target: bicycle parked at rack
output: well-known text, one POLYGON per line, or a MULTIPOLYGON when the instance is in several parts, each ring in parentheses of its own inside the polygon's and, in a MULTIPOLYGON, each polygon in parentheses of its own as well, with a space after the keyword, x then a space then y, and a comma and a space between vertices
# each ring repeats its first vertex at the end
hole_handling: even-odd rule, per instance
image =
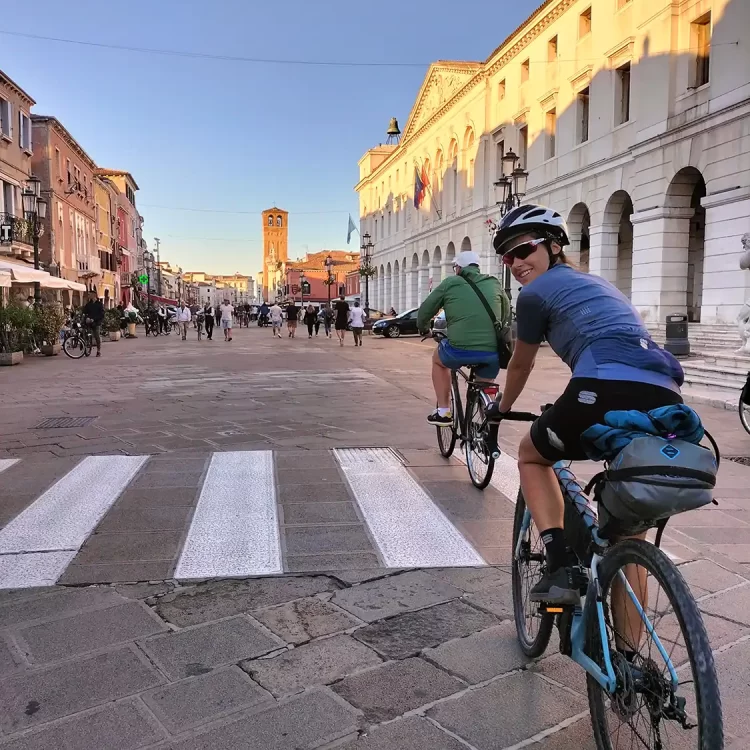
MULTIPOLYGON (((710 644, 698 606, 681 573, 659 546, 666 521, 659 524, 654 544, 634 537, 617 542, 601 537, 596 509, 585 493, 566 461, 553 465, 565 501, 565 534, 570 554, 569 564, 580 587, 582 606, 554 606, 530 602, 529 592, 546 571, 545 549, 520 490, 517 498, 513 528, 512 592, 515 624, 521 649, 528 657, 540 657, 547 648, 555 622, 560 635, 560 651, 585 669, 592 727, 597 747, 606 750, 640 747, 660 749, 693 747, 702 750, 719 750, 724 747, 721 699, 710 644)), ((526 412, 508 412, 501 419, 532 422, 540 415, 526 412)), ((718 466, 719 449, 709 435, 718 466)))
MULTIPOLYGON (((468 375, 463 368, 451 371, 451 412, 453 416, 453 424, 449 426, 436 426, 439 451, 446 459, 452 455, 457 441, 460 441, 460 448, 464 450, 468 470, 471 481, 479 490, 487 487, 492 477, 496 458, 500 455, 497 446, 498 425, 488 423, 485 416, 487 409, 494 400, 498 392, 498 386, 495 382, 476 380, 475 368, 483 366, 479 364, 468 368, 468 375), (466 402, 465 411, 459 387, 459 375, 466 384, 466 402)), ((432 338, 438 342, 446 338, 445 334, 437 331, 422 339, 432 338)))
POLYGON ((750 370, 747 375, 747 379, 740 396, 739 403, 739 415, 741 423, 746 431, 750 434, 750 370))
POLYGON ((69 331, 64 339, 62 347, 65 354, 69 357, 74 359, 78 359, 84 356, 90 356, 93 344, 93 337, 91 328, 82 323, 78 318, 70 322, 69 331))

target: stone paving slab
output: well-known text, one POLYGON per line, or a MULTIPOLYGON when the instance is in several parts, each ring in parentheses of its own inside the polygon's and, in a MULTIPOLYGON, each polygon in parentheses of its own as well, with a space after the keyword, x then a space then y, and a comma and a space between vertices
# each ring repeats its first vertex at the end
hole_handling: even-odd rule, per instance
POLYGON ((329 691, 322 689, 317 689, 265 710, 253 712, 243 718, 214 728, 197 736, 165 746, 173 750, 295 750, 318 747, 355 733, 358 726, 358 714, 329 691))
POLYGON ((336 692, 352 705, 362 710, 368 721, 377 723, 390 720, 416 708, 461 691, 465 684, 450 676, 419 658, 411 658, 401 661, 391 661, 378 668, 345 678, 333 687, 336 692))
POLYGON ((735 586, 744 582, 743 578, 734 573, 723 568, 710 560, 699 560, 679 566, 679 571, 696 595, 700 592, 713 593, 735 586))
POLYGON ((173 560, 155 562, 121 562, 97 564, 93 563, 85 564, 71 563, 57 582, 62 585, 73 585, 99 583, 132 582, 155 580, 159 581, 169 578, 173 571, 175 565, 173 560))
POLYGON ((451 584, 439 581, 420 571, 414 571, 370 582, 337 592, 331 601, 367 623, 406 611, 418 609, 459 597, 463 592, 451 584))
POLYGON ((196 626, 172 633, 156 636, 140 642, 142 648, 173 680, 205 673, 218 666, 228 665, 244 659, 256 657, 284 646, 284 642, 263 629, 244 615, 238 615, 223 620, 196 626))
POLYGON ((750 584, 743 586, 701 601, 699 605, 701 611, 722 617, 750 626, 750 584))
POLYGON ((523 655, 518 644, 514 623, 508 622, 456 640, 451 640, 433 648, 425 650, 423 657, 451 674, 471 684, 480 683, 502 674, 524 667, 530 660, 523 655))
POLYGON ((25 734, 6 743, 0 743, 1 750, 70 750, 74 748, 82 748, 114 750, 137 750, 160 740, 166 735, 163 730, 138 700, 126 700, 77 715, 73 718, 53 723, 42 729, 25 734))
POLYGON ((17 642, 31 663, 39 665, 56 661, 166 631, 167 627, 148 607, 138 602, 126 602, 108 608, 77 614, 53 621, 18 629, 14 634, 17 642))
POLYGON ((134 694, 162 683, 163 679, 143 655, 129 646, 87 658, 63 663, 54 667, 20 674, 0 681, 0 729, 8 733, 31 727, 121 698, 134 694))
POLYGON ((318 502, 316 503, 289 503, 281 506, 283 524, 288 525, 334 523, 362 523, 353 503, 339 502, 318 502))
POLYGON ((75 564, 97 564, 119 562, 148 561, 150 562, 172 560, 176 557, 183 535, 183 531, 150 531, 146 532, 110 533, 95 533, 89 537, 74 560, 75 564))
POLYGON ((64 589, 51 587, 37 595, 14 602, 12 599, 4 604, 0 605, 0 628, 8 627, 19 624, 33 621, 54 619, 83 608, 107 607, 115 604, 122 603, 122 598, 115 591, 108 589, 87 588, 83 589, 64 589))
POLYGON ((284 535, 286 552, 288 556, 334 553, 344 553, 359 552, 374 553, 374 548, 369 536, 361 522, 354 525, 344 525, 292 526, 286 527, 284 535))
POLYGON ((0 637, 0 680, 19 670, 22 666, 20 660, 12 650, 9 644, 5 639, 0 637))
POLYGON ((528 672, 521 672, 501 679, 466 693, 454 700, 441 703, 428 711, 427 715, 434 719, 442 726, 460 736, 478 750, 500 750, 511 746, 587 709, 587 702, 546 682, 538 676, 528 672))
POLYGON ((235 666, 223 669, 218 669, 203 675, 187 678, 163 687, 142 694, 143 700, 170 732, 177 734, 231 713, 273 701, 272 695, 252 681, 248 675, 235 666))
POLYGON ((485 567, 477 568, 465 567, 463 568, 455 568, 429 569, 424 571, 429 575, 451 584, 465 592, 472 593, 481 591, 499 585, 510 583, 510 571, 495 567, 485 567))
POLYGON ((289 555, 284 557, 286 571, 291 573, 298 572, 311 573, 315 571, 335 573, 339 571, 346 571, 352 569, 380 569, 381 561, 374 552, 359 552, 357 553, 335 553, 308 555, 289 555))
POLYGON ((308 597, 257 612, 253 616, 289 644, 299 645, 312 639, 346 630, 361 624, 359 620, 319 597, 308 597))
POLYGON ((302 645, 290 651, 286 651, 272 658, 254 660, 242 662, 241 666, 262 686, 278 697, 301 691, 316 684, 329 684, 350 674, 381 663, 381 660, 374 651, 347 635, 338 635, 302 645))
POLYGON ((387 659, 403 659, 409 656, 416 656, 421 650, 455 638, 462 638, 497 623, 497 619, 492 615, 474 608, 460 601, 452 601, 413 612, 409 612, 365 626, 354 633, 354 637, 372 648, 387 659))
POLYGON ((476 607, 492 613, 501 620, 513 618, 512 588, 510 583, 506 583, 499 586, 495 586, 465 595, 464 600, 476 607))
POLYGON ((340 585, 327 576, 295 576, 275 577, 241 580, 230 580, 199 585, 168 595, 161 599, 156 608, 157 613, 164 619, 181 627, 185 627, 288 602, 294 599, 306 597, 320 593, 339 590, 340 585))
POLYGON ((341 750, 466 750, 467 746, 422 717, 409 717, 376 728, 360 737, 357 741, 344 746, 341 750))

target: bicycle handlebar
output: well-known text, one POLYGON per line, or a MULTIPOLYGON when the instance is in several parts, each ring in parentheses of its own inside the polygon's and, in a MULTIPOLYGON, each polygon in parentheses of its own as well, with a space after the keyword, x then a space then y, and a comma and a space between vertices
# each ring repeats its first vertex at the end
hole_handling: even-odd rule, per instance
POLYGON ((536 413, 519 411, 510 411, 493 420, 493 422, 508 421, 531 422, 536 421, 540 415, 536 413))

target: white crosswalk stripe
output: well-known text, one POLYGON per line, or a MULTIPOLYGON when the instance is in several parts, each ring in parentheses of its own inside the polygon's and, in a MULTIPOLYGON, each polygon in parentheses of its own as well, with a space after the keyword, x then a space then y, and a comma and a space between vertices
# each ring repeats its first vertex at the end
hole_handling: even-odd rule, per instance
POLYGON ((27 587, 49 585, 57 580, 99 522, 147 460, 147 456, 96 456, 86 458, 0 531, 0 588, 27 587))
POLYGON ((184 547, 176 568, 175 577, 181 579, 227 576, 244 576, 283 573, 275 487, 273 455, 271 451, 219 452, 213 455, 184 547))
POLYGON ((8 469, 21 459, 0 459, 0 473, 8 469))
POLYGON ((486 565, 485 561, 453 525, 409 473, 398 458, 387 448, 335 449, 335 453, 387 567, 445 567, 486 565))

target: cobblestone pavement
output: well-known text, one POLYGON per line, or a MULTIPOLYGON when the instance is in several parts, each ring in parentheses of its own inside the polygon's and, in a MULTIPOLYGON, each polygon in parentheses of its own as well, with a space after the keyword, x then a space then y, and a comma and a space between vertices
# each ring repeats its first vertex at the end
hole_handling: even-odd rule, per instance
MULTIPOLYGON (((237 331, 233 343, 140 339, 105 344, 101 360, 34 359, 3 373, 0 435, 0 567, 8 578, 61 571, 57 586, 0 590, 0 748, 85 750, 144 748, 414 750, 491 750, 528 744, 544 749, 593 747, 582 674, 551 646, 546 657, 528 663, 517 649, 511 611, 508 542, 516 484, 512 458, 504 458, 493 484, 483 493, 473 490, 461 462, 440 459, 424 417, 432 400, 428 374, 430 347, 415 340, 385 341, 369 338, 359 350, 322 339, 273 340, 263 330, 237 331), (175 572, 212 484, 211 469, 222 455, 253 472, 270 469, 274 513, 246 529, 278 527, 279 575, 199 581, 180 579, 175 572), (383 481, 408 490, 456 561, 469 547, 486 565, 437 568, 435 562, 387 568, 404 549, 385 521, 367 513, 383 481), (387 448, 391 456, 377 478, 347 474, 360 449, 387 448), (41 534, 18 521, 33 504, 58 522, 41 534), (35 427, 47 417, 95 417, 87 426, 47 429, 35 427), (61 511, 73 500, 87 509, 74 524, 61 511)), ((750 606, 750 468, 726 461, 719 472, 718 507, 687 514, 669 525, 664 544, 698 599, 716 655, 731 750, 749 747, 750 606)), ((727 455, 750 455, 750 442, 733 414, 702 407, 701 414, 727 455)), ((553 398, 564 386, 564 369, 544 352, 521 407, 532 409, 553 398)), ((522 427, 504 424, 502 446, 513 456, 522 427)), ((274 536, 254 535, 253 540, 274 550, 274 536)))

